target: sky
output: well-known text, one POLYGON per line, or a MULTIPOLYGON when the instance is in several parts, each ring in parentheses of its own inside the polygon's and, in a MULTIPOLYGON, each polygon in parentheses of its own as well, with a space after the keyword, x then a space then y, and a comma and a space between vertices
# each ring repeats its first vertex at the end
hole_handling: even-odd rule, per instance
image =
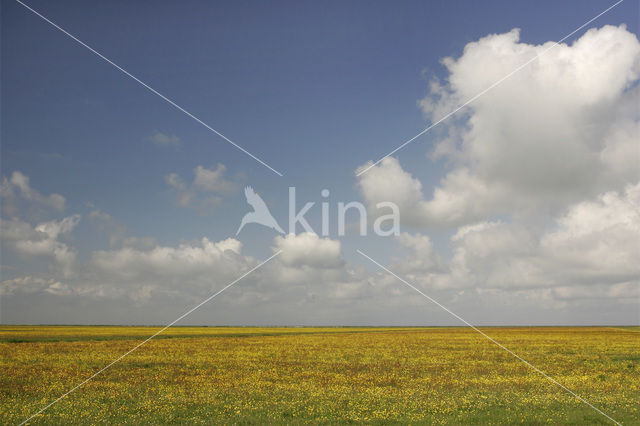
POLYGON ((215 325, 462 325, 459 320, 411 288, 409 284, 476 325, 640 324, 640 88, 639 3, 625 0, 557 45, 553 45, 615 3, 611 1, 516 2, 366 1, 103 2, 30 0, 24 3, 283 175, 276 174, 14 0, 2 0, 1 4, 0 319, 4 323, 53 324, 167 324, 279 251, 283 251, 179 323, 215 325), (289 235, 255 224, 248 224, 236 235, 242 217, 251 210, 243 190, 251 185, 289 235), (328 205, 329 235, 317 235, 289 228, 289 187, 295 187, 297 211, 307 202, 315 203, 306 216, 314 231, 320 233, 323 201, 328 205), (368 207, 368 236, 357 234, 357 215, 347 216, 347 235, 338 235, 338 203, 356 201, 368 207), (394 202, 400 211, 398 235, 373 236, 372 225, 381 214, 379 202, 394 202), (385 155, 471 99, 471 103, 390 156, 385 155))

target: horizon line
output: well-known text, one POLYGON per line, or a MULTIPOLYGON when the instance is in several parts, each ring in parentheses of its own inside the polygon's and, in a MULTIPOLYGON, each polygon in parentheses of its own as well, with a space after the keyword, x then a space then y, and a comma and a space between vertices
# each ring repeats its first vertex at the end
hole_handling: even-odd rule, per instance
MULTIPOLYGON (((200 327, 207 328, 470 328, 466 325, 325 325, 262 325, 258 324, 248 325, 187 325, 173 325, 172 328, 200 327)), ((536 327, 542 328, 561 327, 640 327, 640 324, 539 324, 528 324, 524 325, 512 324, 492 324, 482 325, 475 325, 478 327, 508 327, 513 328, 536 327)), ((0 323, 0 327, 6 326, 31 327, 37 326, 66 327, 164 327, 166 324, 67 324, 61 323, 49 324, 37 323, 39 324, 18 323, 12 324, 0 323)))

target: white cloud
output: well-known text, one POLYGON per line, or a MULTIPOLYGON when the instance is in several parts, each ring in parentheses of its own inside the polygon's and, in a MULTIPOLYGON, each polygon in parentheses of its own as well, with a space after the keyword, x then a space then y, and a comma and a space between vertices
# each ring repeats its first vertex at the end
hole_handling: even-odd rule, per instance
POLYGON ((430 239, 427 235, 417 234, 411 234, 404 232, 395 238, 396 242, 402 247, 408 250, 408 254, 399 259, 395 259, 392 263, 391 268, 394 272, 399 273, 414 281, 429 282, 434 275, 439 275, 445 270, 446 266, 445 260, 441 256, 434 247, 430 239))
POLYGON ((39 192, 30 186, 29 177, 18 171, 14 171, 9 179, 4 177, 0 186, 0 198, 2 198, 3 210, 8 216, 15 216, 19 214, 20 206, 20 201, 55 211, 63 211, 65 208, 65 198, 58 194, 43 195, 39 192))
POLYGON ((237 189, 237 185, 234 183, 223 179, 223 175, 226 174, 227 167, 219 162, 215 169, 208 169, 200 165, 195 168, 194 171, 195 176, 193 184, 204 191, 219 193, 230 193, 237 189))
POLYGON ((588 282, 601 283, 613 283, 629 281, 640 283, 640 265, 637 261, 640 257, 640 183, 628 186, 622 193, 608 192, 599 197, 597 201, 582 202, 572 207, 566 214, 559 218, 556 228, 541 238, 541 249, 547 254, 547 258, 560 266, 565 265, 564 269, 569 271, 559 271, 559 284, 568 275, 588 282))
MULTIPOLYGON (((447 175, 443 181, 443 186, 448 189, 439 188, 435 189, 432 200, 428 201, 424 199, 421 182, 403 169, 398 160, 389 156, 358 178, 358 187, 366 203, 370 215, 377 214, 376 204, 385 201, 394 202, 399 208, 401 219, 401 224, 405 226, 450 226, 484 217, 487 213, 501 204, 506 191, 502 185, 496 185, 489 187, 483 182, 472 177, 467 169, 462 168, 447 175), (471 205, 470 199, 477 201, 471 205)), ((357 172, 368 167, 372 163, 368 163, 357 170, 357 172)))
POLYGON ((582 299, 593 299, 597 300, 608 299, 616 299, 623 303, 638 303, 640 300, 640 286, 637 282, 624 283, 609 285, 571 286, 561 286, 553 289, 553 295, 557 300, 566 301, 570 301, 582 299))
POLYGON ((368 280, 369 276, 364 270, 346 262, 342 255, 340 241, 327 238, 321 238, 315 234, 306 232, 297 235, 289 234, 284 237, 278 235, 274 239, 274 249, 283 251, 268 268, 268 276, 264 278, 277 284, 279 288, 269 289, 281 294, 280 299, 283 303, 306 304, 313 314, 329 317, 333 309, 346 303, 365 303, 371 299, 373 288, 368 280))
MULTIPOLYGON (((175 173, 171 173, 165 177, 165 182, 175 193, 176 199, 175 197, 176 204, 182 207, 191 207, 193 203, 196 198, 196 193, 188 187, 186 183, 179 175, 175 173)), ((216 197, 216 204, 218 200, 216 197)))
MULTIPOLYGON (((589 208, 607 216, 635 198, 638 189, 634 187, 624 194, 613 194, 569 210, 554 229, 539 236, 519 226, 500 222, 484 223, 462 228, 452 239, 454 257, 448 261, 439 254, 428 236, 403 233, 395 239, 409 254, 393 261, 389 268, 460 314, 474 313, 490 301, 510 308, 528 306, 540 310, 564 308, 590 300, 596 301, 605 299, 621 303, 638 297, 638 272, 615 263, 607 272, 599 269, 593 274, 578 273, 566 259, 556 259, 554 250, 585 243, 580 236, 569 245, 566 239, 581 222, 579 210, 589 208), (543 243, 557 238, 561 243, 543 243)), ((447 315, 426 301, 386 272, 366 270, 345 260, 341 252, 341 242, 311 234, 273 238, 273 248, 284 252, 231 287, 210 312, 220 312, 222 322, 257 323, 331 323, 349 320, 358 323, 374 323, 451 322, 447 315)), ((200 241, 172 246, 158 245, 142 248, 127 247, 93 252, 90 263, 80 268, 83 273, 63 282, 60 278, 17 277, 3 282, 0 287, 5 294, 45 294, 127 305, 127 300, 138 309, 168 304, 179 311, 200 301, 234 280, 260 262, 242 253, 242 243, 232 238, 216 242, 204 238, 200 241)), ((634 218, 622 232, 630 233, 629 240, 637 237, 638 220, 634 218)), ((505 321, 516 323, 530 320, 508 312, 505 321)), ((598 250, 596 243, 584 250, 598 250)), ((620 247, 619 254, 628 249, 620 247)), ((606 227, 597 232, 606 232, 606 227)))
MULTIPOLYGON (((60 279, 23 276, 5 280, 0 286, 3 294, 27 294, 44 293, 61 296, 89 298, 95 300, 128 300, 138 306, 145 306, 168 298, 186 306, 202 299, 230 283, 258 264, 258 260, 243 254, 241 241, 231 238, 215 242, 203 237, 200 241, 172 246, 155 244, 150 247, 124 247, 116 249, 94 251, 88 264, 82 265, 78 274, 63 283, 60 279)), ((226 303, 238 307, 255 307, 265 303, 284 308, 290 305, 313 304, 320 300, 326 301, 327 307, 316 305, 317 315, 331 308, 332 301, 356 300, 367 294, 370 287, 365 272, 346 263, 342 257, 338 241, 318 237, 314 234, 302 234, 298 236, 277 237, 273 240, 274 248, 285 250, 280 256, 244 278, 242 282, 227 291, 229 297, 226 303)))
MULTIPOLYGON (((242 243, 232 238, 216 242, 204 238, 196 243, 182 244, 174 247, 157 245, 147 249, 135 249, 127 247, 115 250, 97 251, 92 254, 90 280, 103 286, 105 297, 124 296, 141 303, 161 294, 170 294, 179 299, 197 300, 228 284, 258 264, 258 260, 242 253, 242 243)), ((313 303, 318 300, 330 301, 351 300, 366 295, 371 286, 364 271, 349 264, 342 257, 339 241, 319 237, 314 234, 305 233, 300 235, 276 236, 273 241, 275 250, 283 250, 282 254, 245 278, 229 292, 233 297, 227 302, 235 306, 252 306, 270 301, 283 308, 290 304, 313 303)), ((318 306, 320 312, 325 308, 318 306)))
MULTIPOLYGON (((608 26, 589 31, 572 45, 554 48, 480 98, 446 124, 441 142, 432 150, 432 158, 445 158, 451 169, 432 190, 425 193, 420 181, 402 168, 397 158, 387 158, 358 178, 358 187, 372 213, 377 202, 389 200, 399 204, 403 226, 455 228, 450 240, 451 255, 447 260, 435 251, 428 236, 403 234, 396 241, 410 253, 391 263, 391 268, 429 291, 459 291, 467 297, 472 287, 480 299, 490 298, 510 306, 517 300, 543 301, 547 305, 565 308, 578 301, 604 299, 625 303, 629 300, 638 300, 640 244, 640 117, 638 112, 640 64, 640 42, 623 27, 608 26)), ((536 46, 520 43, 517 29, 506 34, 490 35, 467 45, 461 57, 444 59, 449 75, 445 83, 432 82, 431 95, 419 102, 425 114, 434 122, 550 45, 536 46)))
POLYGON ((471 287, 505 292, 526 289, 547 288, 551 292, 545 295, 555 298, 594 298, 599 296, 622 299, 638 296, 634 287, 640 286, 640 265, 637 261, 640 256, 640 183, 628 186, 623 192, 607 192, 593 201, 583 202, 571 206, 566 213, 557 218, 553 227, 542 231, 515 223, 487 222, 461 227, 451 239, 453 254, 445 268, 427 269, 424 265, 436 265, 430 245, 424 236, 410 237, 404 234, 400 241, 404 246, 413 248, 413 253, 405 259, 397 261, 394 267, 426 286, 438 289, 459 289, 471 287), (406 244, 413 239, 421 243, 406 244))
POLYGON ((172 147, 176 148, 181 145, 181 141, 179 137, 174 134, 166 134, 157 130, 152 136, 146 139, 157 146, 164 147, 172 147))
POLYGON ((320 238, 317 234, 305 232, 297 235, 293 234, 289 234, 284 237, 278 235, 275 239, 275 245, 277 250, 284 251, 280 257, 281 262, 287 266, 292 266, 296 267, 307 266, 318 268, 336 268, 342 266, 343 262, 341 258, 341 245, 339 241, 326 238, 320 238))
POLYGON ((177 206, 188 208, 194 208, 202 213, 208 212, 213 210, 221 203, 223 195, 227 195, 235 191, 240 187, 237 183, 224 178, 227 169, 225 165, 218 163, 215 169, 207 169, 199 164, 194 170, 194 179, 192 183, 188 183, 175 172, 165 176, 165 182, 174 194, 177 206))
POLYGON ((0 282, 0 295, 10 295, 19 292, 30 294, 40 292, 45 292, 54 295, 69 295, 70 291, 67 285, 53 279, 46 279, 30 276, 17 277, 19 278, 8 279, 0 282))
POLYGON ((62 211, 65 207, 65 198, 58 194, 43 195, 37 190, 31 187, 29 177, 18 171, 14 171, 9 180, 5 177, 0 185, 0 196, 2 200, 3 213, 8 215, 10 219, 0 218, 0 238, 3 244, 23 257, 48 257, 54 259, 57 268, 67 277, 72 274, 77 252, 60 239, 67 238, 80 220, 80 215, 74 215, 66 217, 61 220, 41 221, 34 227, 24 218, 33 216, 39 217, 43 214, 62 211))
POLYGON ((76 259, 77 254, 75 250, 59 240, 61 236, 68 234, 74 229, 80 220, 80 215, 73 215, 58 221, 43 222, 34 227, 27 223, 18 219, 14 219, 8 220, 0 219, 0 228, 3 241, 8 242, 11 247, 20 254, 30 256, 45 256, 52 257, 62 269, 64 275, 68 276, 72 273, 72 269, 76 259))
POLYGON ((450 226, 490 219, 494 215, 514 215, 561 210, 568 205, 611 189, 616 190, 640 179, 640 145, 637 137, 640 119, 637 107, 640 97, 640 90, 637 85, 640 74, 640 42, 624 26, 590 30, 571 45, 561 45, 541 55, 551 44, 533 45, 519 42, 519 30, 489 36, 468 44, 459 58, 447 58, 443 62, 449 73, 445 84, 433 82, 431 95, 419 102, 430 121, 435 121, 533 57, 537 59, 476 100, 454 119, 444 123, 447 136, 433 149, 433 157, 447 159, 453 168, 434 189, 431 199, 424 199, 419 182, 403 169, 395 159, 387 159, 361 176, 358 181, 363 195, 370 205, 383 200, 400 201, 406 223, 427 226, 450 226))
MULTIPOLYGON (((0 292, 11 297, 32 296, 64 297, 76 301, 102 301, 107 307, 110 302, 126 305, 131 302, 137 309, 162 303, 170 303, 179 307, 192 305, 233 281, 258 264, 258 260, 242 253, 242 242, 232 238, 214 242, 207 238, 177 245, 162 245, 152 238, 127 236, 112 216, 89 204, 90 210, 87 217, 115 233, 111 249, 92 251, 88 262, 76 265, 76 251, 64 242, 78 224, 81 216, 75 215, 58 220, 42 222, 34 226, 20 219, 1 220, 2 242, 27 258, 37 257, 52 259, 60 268, 52 269, 46 278, 22 273, 16 269, 16 276, 0 282, 0 292)), ((330 323, 335 313, 357 303, 366 306, 373 296, 386 288, 373 282, 366 271, 345 261, 341 254, 341 242, 309 233, 297 235, 276 236, 273 241, 273 250, 284 250, 281 255, 243 279, 241 283, 225 292, 225 307, 262 309, 263 314, 276 307, 280 311, 295 315, 296 309, 304 309, 321 322, 330 323)), ((234 318, 252 317, 245 309, 243 314, 234 318)), ((261 320, 272 321, 269 315, 261 320)))
POLYGON ((150 249, 138 249, 127 247, 117 250, 97 251, 92 254, 92 264, 98 268, 113 275, 144 280, 160 277, 170 277, 174 278, 187 277, 210 277, 224 275, 224 271, 237 272, 245 261, 238 258, 242 245, 239 241, 232 238, 218 242, 213 242, 205 237, 199 243, 183 244, 176 247, 162 246, 157 245, 150 249))

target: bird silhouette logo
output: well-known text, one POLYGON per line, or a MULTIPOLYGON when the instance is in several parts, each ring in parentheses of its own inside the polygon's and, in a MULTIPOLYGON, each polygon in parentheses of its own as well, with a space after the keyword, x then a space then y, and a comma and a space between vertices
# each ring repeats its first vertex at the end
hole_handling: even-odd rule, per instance
POLYGON ((252 206, 254 211, 247 213, 243 218, 236 234, 236 237, 247 223, 256 223, 271 228, 284 235, 284 232, 270 212, 262 198, 254 191, 252 187, 246 186, 244 191, 247 203, 252 206))

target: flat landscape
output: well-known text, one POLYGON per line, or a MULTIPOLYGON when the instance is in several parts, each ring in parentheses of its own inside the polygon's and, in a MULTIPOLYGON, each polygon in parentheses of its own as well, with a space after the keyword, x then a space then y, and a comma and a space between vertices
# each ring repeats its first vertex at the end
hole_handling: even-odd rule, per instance
MULTIPOLYGON (((304 423, 373 423, 474 424, 543 423, 566 424, 611 424, 606 418, 470 328, 298 328, 172 327, 33 419, 35 424, 92 423, 304 423)), ((3 423, 18 424, 159 330, 155 327, 4 326, 0 328, 0 413, 3 423)), ((640 327, 485 327, 483 331, 621 423, 639 425, 640 369, 640 327)))

